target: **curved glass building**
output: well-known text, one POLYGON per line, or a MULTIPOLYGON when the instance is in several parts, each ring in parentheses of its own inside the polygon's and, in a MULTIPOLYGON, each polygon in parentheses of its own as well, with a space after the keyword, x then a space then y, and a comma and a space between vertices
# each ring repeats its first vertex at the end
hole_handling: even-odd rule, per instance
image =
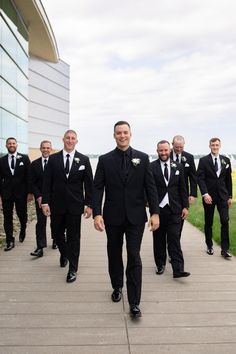
POLYGON ((41 1, 37 0, 0 0, 0 154, 6 153, 5 142, 10 135, 18 140, 18 152, 29 153, 32 158, 37 157, 40 141, 46 139, 52 141, 54 149, 61 149, 61 139, 65 131, 69 126, 69 66, 59 59, 58 49, 54 35, 41 1))

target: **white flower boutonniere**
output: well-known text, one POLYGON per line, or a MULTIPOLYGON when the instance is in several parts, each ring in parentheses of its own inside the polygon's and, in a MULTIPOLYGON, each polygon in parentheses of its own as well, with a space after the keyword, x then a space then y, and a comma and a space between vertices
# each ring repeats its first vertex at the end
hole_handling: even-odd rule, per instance
POLYGON ((176 168, 177 167, 176 163, 172 162, 170 163, 172 164, 170 164, 172 168, 176 168))
POLYGON ((80 162, 80 158, 76 157, 74 159, 75 163, 79 164, 78 163, 80 162))
POLYGON ((181 160, 184 162, 188 161, 187 160, 185 156, 181 156, 181 160))
POLYGON ((137 158, 133 158, 131 161, 135 167, 139 165, 141 163, 141 159, 137 158))
POLYGON ((22 155, 17 155, 16 158, 18 160, 22 158, 22 155))
POLYGON ((226 165, 227 164, 225 160, 223 159, 221 159, 221 163, 222 165, 226 165))

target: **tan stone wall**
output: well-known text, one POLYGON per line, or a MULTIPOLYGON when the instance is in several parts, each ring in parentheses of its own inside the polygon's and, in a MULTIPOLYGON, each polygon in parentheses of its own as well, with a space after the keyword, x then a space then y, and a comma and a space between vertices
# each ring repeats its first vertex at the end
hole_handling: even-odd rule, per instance
MULTIPOLYGON (((41 155, 40 149, 30 148, 29 149, 29 150, 28 154, 31 161, 32 161, 40 157, 41 155)), ((52 150, 52 154, 53 153, 57 152, 57 150, 52 150)))

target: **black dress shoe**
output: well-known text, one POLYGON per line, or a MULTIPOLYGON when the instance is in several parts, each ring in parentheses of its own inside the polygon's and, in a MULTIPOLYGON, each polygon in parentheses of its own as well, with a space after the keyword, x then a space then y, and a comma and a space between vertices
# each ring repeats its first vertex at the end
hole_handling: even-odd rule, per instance
POLYGON ((52 249, 57 249, 58 248, 55 240, 53 239, 52 245, 52 249))
POLYGON ((142 316, 141 311, 138 305, 130 305, 130 316, 133 318, 138 318, 142 316))
POLYGON ((165 266, 164 265, 162 266, 157 267, 156 274, 160 275, 163 274, 165 270, 165 266))
POLYGON ((14 242, 10 242, 9 245, 8 243, 4 249, 4 251, 9 251, 14 248, 14 242))
POLYGON ((72 271, 69 271, 67 275, 66 281, 69 283, 71 283, 75 281, 77 277, 77 276, 76 272, 72 271))
POLYGON ((119 302, 121 300, 122 294, 122 289, 120 288, 115 288, 113 292, 112 293, 111 298, 113 302, 119 302))
POLYGON ((25 231, 20 231, 19 238, 19 242, 22 242, 20 243, 24 242, 25 236, 25 231))
POLYGON ((232 255, 227 251, 221 251, 222 258, 223 257, 226 259, 228 259, 232 257, 232 255))
POLYGON ((43 249, 41 248, 37 248, 32 252, 30 254, 31 256, 40 257, 44 256, 43 255, 43 249))
POLYGON ((208 255, 213 255, 214 253, 214 252, 213 248, 208 248, 206 252, 208 255))
POLYGON ((62 268, 66 267, 67 263, 68 263, 68 259, 66 257, 62 256, 60 256, 60 267, 64 267, 62 268))
POLYGON ((177 272, 173 273, 173 278, 179 278, 186 277, 190 276, 190 273, 189 272, 181 271, 179 272, 177 272))

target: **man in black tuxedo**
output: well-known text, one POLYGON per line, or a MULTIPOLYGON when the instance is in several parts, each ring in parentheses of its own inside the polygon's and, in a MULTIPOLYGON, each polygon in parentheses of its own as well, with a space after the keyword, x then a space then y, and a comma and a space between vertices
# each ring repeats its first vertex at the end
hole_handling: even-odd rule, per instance
POLYGON ((30 201, 34 197, 30 194, 29 179, 30 161, 28 156, 17 152, 17 140, 13 137, 9 137, 6 141, 6 147, 8 151, 8 154, 0 158, 0 194, 3 211, 4 221, 4 228, 6 235, 6 246, 3 250, 9 251, 15 247, 15 239, 13 235, 13 209, 15 205, 17 215, 20 222, 19 242, 23 242, 25 238, 27 219, 27 200, 30 201))
POLYGON ((160 202, 160 228, 153 232, 153 243, 154 257, 157 269, 156 273, 160 275, 164 273, 166 262, 167 254, 166 250, 168 246, 168 252, 171 258, 171 263, 173 271, 173 277, 176 278, 186 277, 190 275, 190 273, 184 271, 184 260, 181 248, 179 233, 180 235, 181 223, 182 219, 186 219, 188 215, 188 209, 189 205, 184 178, 183 168, 181 164, 170 159, 170 145, 168 141, 162 140, 157 145, 157 151, 159 158, 151 163, 152 170, 157 189, 160 202))
MULTIPOLYGON (((37 218, 36 229, 36 243, 37 247, 34 251, 30 253, 32 256, 39 257, 43 257, 43 248, 47 247, 46 225, 47 221, 47 217, 43 214, 41 205, 42 201, 42 192, 44 171, 46 167, 52 150, 52 146, 50 141, 45 140, 40 143, 40 149, 42 156, 31 163, 30 172, 30 181, 31 189, 35 199, 35 205, 37 218)), ((52 246, 53 250, 57 248, 56 242, 52 233, 52 240, 53 238, 52 246)))
POLYGON ((149 158, 147 154, 133 149, 130 145, 131 134, 130 125, 125 121, 118 121, 114 127, 114 136, 117 146, 114 150, 104 155, 100 156, 95 175, 94 184, 94 200, 93 204, 94 224, 95 228, 99 231, 106 229, 109 272, 113 289, 112 297, 112 301, 116 302, 120 302, 122 292, 124 271, 122 255, 123 235, 125 234, 126 238, 127 252, 127 266, 126 270, 128 299, 130 306, 130 314, 134 317, 141 317, 141 312, 139 306, 141 295, 142 266, 140 254, 141 243, 145 224, 147 217, 145 207, 147 198, 151 215, 149 225, 152 231, 156 230, 159 226, 159 210, 157 193, 150 166, 149 158), (102 213, 102 201, 105 189, 105 201, 102 213))
POLYGON ((75 282, 77 275, 80 247, 81 221, 81 215, 84 214, 85 218, 89 218, 92 213, 91 204, 92 206, 92 193, 93 179, 91 166, 88 157, 75 150, 75 147, 78 141, 76 132, 72 130, 68 130, 65 134, 63 139, 64 145, 64 149, 57 153, 51 155, 44 173, 44 178, 42 200, 43 213, 47 216, 51 215, 51 223, 53 235, 56 237, 56 242, 60 252, 60 266, 64 268, 67 264, 67 260, 69 260, 69 270, 67 276, 67 283, 75 282))
MULTIPOLYGON (((197 199, 197 176, 195 164, 193 155, 185 151, 184 150, 185 141, 184 137, 180 135, 175 135, 172 141, 172 146, 173 148, 171 152, 170 158, 174 161, 181 163, 183 167, 185 183, 186 188, 188 196, 189 203, 190 205, 194 203, 195 199, 196 197, 197 199)), ((182 219, 182 223, 180 233, 180 238, 184 222, 184 219, 182 219)))
POLYGON ((221 226, 221 255, 226 259, 232 258, 229 252, 229 208, 232 203, 232 185, 231 166, 230 159, 225 156, 219 154, 221 146, 221 142, 219 138, 211 138, 209 144, 211 152, 209 155, 200 158, 197 171, 199 188, 201 192, 205 216, 205 224, 204 228, 205 234, 205 240, 207 247, 207 254, 213 255, 212 229, 215 206, 217 206, 220 218, 221 226))

